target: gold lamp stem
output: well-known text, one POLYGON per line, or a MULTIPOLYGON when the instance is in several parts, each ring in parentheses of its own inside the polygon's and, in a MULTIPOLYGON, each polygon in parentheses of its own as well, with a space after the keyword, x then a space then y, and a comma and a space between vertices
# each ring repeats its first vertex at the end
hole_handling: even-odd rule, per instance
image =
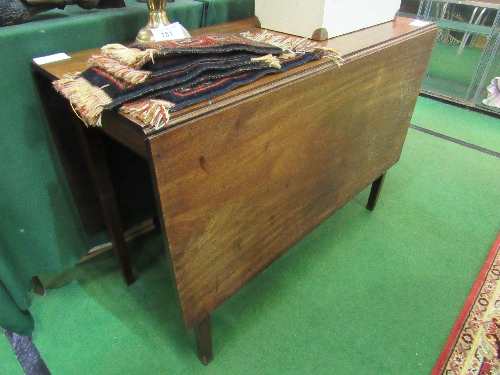
POLYGON ((166 4, 167 0, 147 0, 147 4, 149 12, 149 18, 146 26, 140 30, 136 38, 136 43, 147 42, 154 42, 155 40, 153 33, 152 34, 151 29, 155 29, 160 28, 166 26, 170 24, 166 12, 166 4))

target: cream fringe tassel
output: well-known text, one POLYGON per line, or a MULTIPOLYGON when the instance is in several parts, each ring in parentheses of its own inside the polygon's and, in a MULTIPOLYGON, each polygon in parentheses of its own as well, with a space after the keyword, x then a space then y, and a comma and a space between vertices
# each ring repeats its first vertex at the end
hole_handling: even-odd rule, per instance
MULTIPOLYGON (((294 53, 309 52, 314 53, 322 57, 329 58, 338 66, 342 65, 343 60, 339 53, 336 50, 318 45, 317 43, 306 38, 295 37, 291 36, 283 36, 274 34, 265 30, 259 33, 242 32, 240 35, 251 40, 267 43, 280 48, 286 51, 294 53)), ((285 55, 280 57, 287 57, 286 52, 285 55)))
POLYGON ((271 54, 266 55, 261 57, 251 59, 252 62, 261 62, 265 63, 270 67, 276 68, 277 69, 281 69, 281 65, 279 59, 271 54))
POLYGON ((96 67, 106 72, 123 81, 134 85, 142 83, 148 79, 151 74, 150 71, 134 69, 128 66, 120 64, 118 61, 109 57, 101 55, 93 55, 88 61, 88 67, 96 67))
POLYGON ((153 49, 148 49, 144 51, 136 48, 132 48, 126 47, 120 44, 109 44, 102 47, 101 50, 102 54, 108 57, 115 59, 119 61, 123 64, 135 69, 140 69, 146 62, 153 61, 154 63, 154 56, 157 51, 153 49))
POLYGON ((111 103, 112 99, 101 89, 92 85, 86 80, 80 77, 78 78, 70 77, 54 81, 53 84, 56 90, 69 100, 75 112, 82 121, 88 126, 102 126, 101 117, 104 105, 111 103))
POLYGON ((174 105, 174 103, 164 100, 150 99, 146 99, 135 102, 125 104, 118 110, 121 112, 131 116, 143 123, 148 127, 157 130, 168 124, 170 117, 170 110, 174 105))

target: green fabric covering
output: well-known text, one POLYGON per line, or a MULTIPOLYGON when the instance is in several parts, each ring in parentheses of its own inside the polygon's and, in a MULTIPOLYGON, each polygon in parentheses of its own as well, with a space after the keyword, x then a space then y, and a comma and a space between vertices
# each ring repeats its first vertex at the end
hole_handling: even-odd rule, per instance
POLYGON ((249 18, 254 16, 255 0, 196 0, 206 4, 206 9, 205 14, 204 25, 208 26, 222 23, 229 19, 234 20, 249 18))
MULTIPOLYGON (((8 26, 0 29, 0 47, 2 51, 0 90, 4 95, 0 107, 0 175, 0 260, 0 326, 18 333, 29 334, 33 331, 33 320, 28 311, 31 303, 28 293, 31 277, 41 273, 62 271, 74 265, 93 246, 102 241, 102 234, 92 239, 85 234, 57 154, 52 151, 51 137, 46 134, 45 120, 36 93, 29 67, 32 58, 60 52, 72 52, 97 47, 114 42, 120 43, 133 40, 141 27, 145 26, 147 19, 147 5, 127 0, 127 8, 96 10, 85 10, 76 6, 68 6, 63 10, 54 10, 40 14, 31 21, 22 25, 8 26)), ((178 21, 188 29, 199 28, 202 18, 203 4, 193 0, 177 0, 167 5, 167 14, 171 21, 178 21)), ((234 13, 220 10, 225 15, 216 17, 217 23, 233 20, 234 13)))

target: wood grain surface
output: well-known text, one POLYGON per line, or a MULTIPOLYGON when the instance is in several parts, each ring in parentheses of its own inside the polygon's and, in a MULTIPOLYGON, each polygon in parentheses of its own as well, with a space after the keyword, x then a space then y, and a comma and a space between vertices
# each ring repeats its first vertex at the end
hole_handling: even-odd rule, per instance
POLYGON ((398 160, 435 36, 435 29, 377 47, 337 69, 332 65, 307 75, 307 68, 282 76, 288 83, 279 87, 260 86, 259 93, 240 100, 236 95, 222 109, 189 121, 150 137, 151 160, 174 273, 186 329, 192 328, 271 263, 387 170, 398 160))

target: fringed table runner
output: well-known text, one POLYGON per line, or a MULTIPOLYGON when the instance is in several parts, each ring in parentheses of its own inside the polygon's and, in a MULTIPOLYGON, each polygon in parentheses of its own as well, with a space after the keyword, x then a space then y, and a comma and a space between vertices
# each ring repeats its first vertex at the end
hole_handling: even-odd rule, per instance
POLYGON ((267 74, 283 72, 308 62, 326 57, 331 59, 339 66, 342 59, 335 51, 321 47, 306 39, 277 35, 266 32, 254 34, 249 33, 235 34, 212 34, 176 40, 151 43, 137 44, 127 47, 117 44, 107 45, 101 48, 101 54, 92 56, 88 62, 89 69, 81 73, 76 73, 54 82, 54 87, 71 102, 72 107, 85 124, 91 126, 100 126, 102 110, 117 110, 138 119, 145 127, 158 129, 168 124, 171 111, 177 111, 187 106, 207 100, 254 81, 267 74))

